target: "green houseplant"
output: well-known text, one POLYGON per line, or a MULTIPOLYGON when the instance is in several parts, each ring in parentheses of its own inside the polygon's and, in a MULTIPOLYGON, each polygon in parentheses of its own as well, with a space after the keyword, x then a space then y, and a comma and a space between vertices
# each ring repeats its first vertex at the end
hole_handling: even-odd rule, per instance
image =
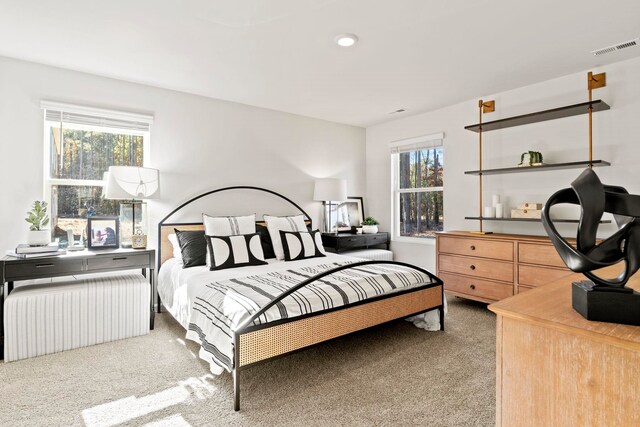
POLYGON ((44 201, 34 201, 33 205, 31 210, 27 212, 27 216, 25 219, 30 225, 27 237, 27 243, 34 246, 43 245, 48 245, 51 241, 51 235, 50 230, 45 228, 49 223, 49 217, 47 213, 48 204, 44 201))
POLYGON ((362 223, 362 232, 365 234, 374 234, 378 232, 378 226, 379 222, 374 218, 370 216, 369 215, 362 223))

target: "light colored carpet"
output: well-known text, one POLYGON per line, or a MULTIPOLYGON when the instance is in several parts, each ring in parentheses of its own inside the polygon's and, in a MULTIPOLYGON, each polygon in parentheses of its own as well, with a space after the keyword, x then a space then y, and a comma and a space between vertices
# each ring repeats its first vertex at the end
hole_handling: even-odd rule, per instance
POLYGON ((404 321, 395 322, 335 340, 305 351, 246 370, 242 375, 242 410, 237 413, 232 410, 232 385, 230 375, 212 376, 206 365, 196 357, 197 346, 182 339, 185 331, 166 313, 156 316, 156 329, 146 336, 0 365, 0 426, 53 426, 84 425, 95 427, 118 425, 189 426, 221 425, 228 426, 340 426, 492 426, 495 420, 495 318, 485 305, 450 297, 450 309, 444 333, 423 331, 404 321))

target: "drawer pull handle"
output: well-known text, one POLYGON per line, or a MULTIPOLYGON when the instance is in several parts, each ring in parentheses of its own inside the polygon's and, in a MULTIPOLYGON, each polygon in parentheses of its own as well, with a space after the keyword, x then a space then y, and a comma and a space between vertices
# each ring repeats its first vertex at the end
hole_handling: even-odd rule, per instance
POLYGON ((470 265, 470 269, 473 270, 477 269, 476 268, 476 266, 474 265, 470 265))
POLYGON ((45 268, 52 267, 55 265, 53 264, 38 264, 37 263, 36 268, 45 268))
POLYGON ((476 286, 473 284, 471 284, 470 287, 470 289, 475 290, 476 286))
POLYGON ((476 249, 477 248, 473 245, 471 245, 470 247, 470 251, 471 249, 472 251, 476 249))
POLYGON ((116 261, 121 260, 125 260, 128 258, 126 257, 114 257, 113 260, 116 261))

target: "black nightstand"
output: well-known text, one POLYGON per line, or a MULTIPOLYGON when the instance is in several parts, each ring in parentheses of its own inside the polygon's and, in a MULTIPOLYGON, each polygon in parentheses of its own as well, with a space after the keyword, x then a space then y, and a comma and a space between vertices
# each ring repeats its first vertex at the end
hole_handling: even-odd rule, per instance
POLYGON ((322 242, 324 247, 338 253, 350 250, 366 248, 377 246, 385 245, 386 250, 389 250, 390 239, 389 238, 389 233, 385 232, 381 232, 373 234, 360 234, 340 233, 336 234, 332 233, 322 233, 322 242))
MULTIPOLYGON (((2 289, 0 296, 0 302, 3 306, 5 296, 12 292, 16 281, 39 279, 44 279, 63 276, 72 276, 93 273, 137 269, 141 269, 143 276, 148 277, 151 289, 150 308, 150 329, 154 329, 154 303, 156 294, 154 273, 155 269, 155 250, 151 249, 140 250, 136 249, 118 249, 112 250, 70 252, 64 255, 22 259, 6 256, 0 260, 0 274, 2 289)), ((4 322, 2 318, 2 335, 4 335, 4 322)))

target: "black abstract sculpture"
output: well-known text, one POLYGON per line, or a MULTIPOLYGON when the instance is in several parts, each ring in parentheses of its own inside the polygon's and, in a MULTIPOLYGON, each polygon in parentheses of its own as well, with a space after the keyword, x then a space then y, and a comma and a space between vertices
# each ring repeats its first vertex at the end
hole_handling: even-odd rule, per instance
POLYGON ((571 187, 563 189, 552 195, 545 205, 542 214, 542 222, 554 246, 565 263, 572 271, 582 273, 590 280, 572 283, 572 304, 574 309, 589 320, 593 320, 636 325, 640 325, 640 294, 625 286, 630 278, 640 267, 640 195, 630 195, 624 187, 603 185, 596 174, 592 169, 586 169, 572 182, 571 187), (582 210, 579 222, 575 248, 559 234, 550 217, 550 207, 562 203, 580 205, 582 210), (612 213, 619 228, 613 235, 598 243, 596 237, 598 226, 604 212, 612 213), (601 278, 592 271, 616 264, 624 261, 624 269, 616 278, 601 278))

